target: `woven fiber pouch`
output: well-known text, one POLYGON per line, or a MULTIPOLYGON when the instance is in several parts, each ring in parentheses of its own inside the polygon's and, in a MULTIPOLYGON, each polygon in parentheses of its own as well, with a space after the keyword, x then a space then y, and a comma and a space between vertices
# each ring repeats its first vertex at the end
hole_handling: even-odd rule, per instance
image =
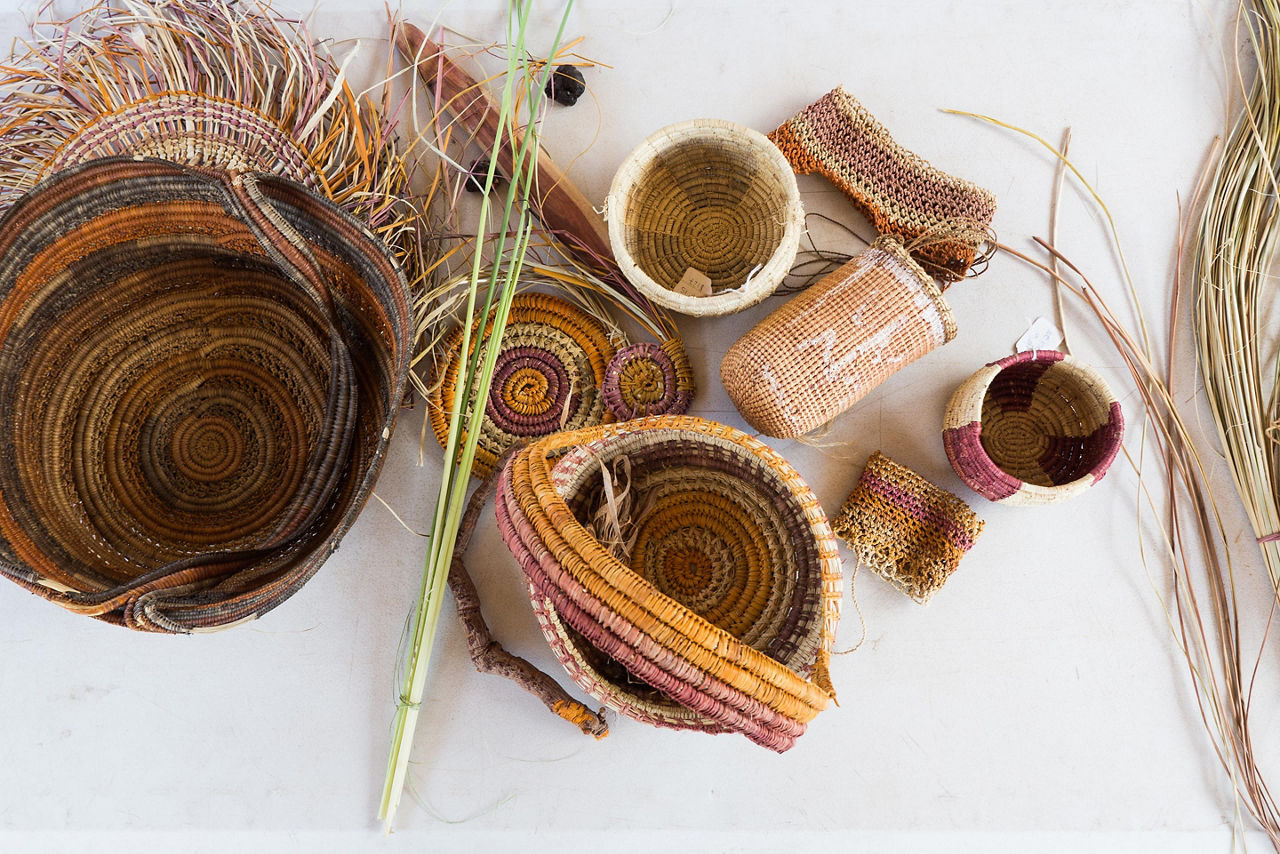
POLYGON ((141 630, 177 633, 219 628, 260 615, 295 593, 335 549, 373 489, 405 390, 411 330, 406 282, 385 245, 334 205, 287 179, 184 168, 159 160, 103 159, 62 172, 24 196, 0 219, 0 573, 68 610, 141 630))
POLYGON ((517 451, 499 476, 497 502, 499 531, 524 570, 543 632, 574 681, 602 702, 634 718, 660 726, 713 732, 734 731, 779 752, 788 749, 833 696, 826 667, 839 611, 840 563, 830 527, 813 493, 777 453, 733 428, 690 417, 663 416, 557 434, 517 451), (627 471, 620 481, 635 497, 626 561, 602 542, 591 523, 607 500, 602 489, 602 471, 627 471))
POLYGON ((834 533, 843 540, 862 563, 893 584, 915 601, 924 604, 943 586, 982 531, 985 524, 962 500, 877 451, 868 461, 856 486, 845 502, 833 525, 834 533))
POLYGON ((946 283, 962 278, 973 264, 996 210, 995 196, 975 184, 946 174, 895 142, 888 130, 842 87, 837 87, 775 130, 769 137, 782 151, 798 174, 821 173, 840 189, 859 211, 871 219, 879 233, 899 235, 907 244, 920 240, 916 253, 922 264, 946 283))
POLYGON ((889 236, 878 239, 873 245, 765 318, 730 348, 719 366, 724 387, 745 420, 761 433, 780 438, 793 438, 811 431, 848 409, 897 370, 954 338, 957 329, 950 309, 932 278, 914 262, 897 239, 889 236))
POLYGON ((1061 502, 1081 494, 1105 475, 1122 444, 1124 424, 1120 403, 1097 371, 1079 360, 1057 351, 1027 351, 990 363, 957 388, 946 407, 943 436, 945 449, 955 471, 970 487, 990 500, 1016 505, 1035 505, 1061 502))
POLYGON ((607 202, 610 243, 621 272, 643 295, 656 304, 691 316, 725 315, 756 304, 771 294, 789 271, 797 253, 804 217, 794 173, 774 145, 757 131, 724 120, 700 119, 665 127, 647 138, 628 156, 613 179, 607 202), (706 292, 680 287, 689 275, 703 284, 706 292))

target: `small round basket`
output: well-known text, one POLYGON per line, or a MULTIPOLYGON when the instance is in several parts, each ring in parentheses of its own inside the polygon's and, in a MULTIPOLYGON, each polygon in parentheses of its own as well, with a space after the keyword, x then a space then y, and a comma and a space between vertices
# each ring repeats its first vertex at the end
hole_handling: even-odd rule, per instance
POLYGON ((793 170, 777 147, 757 131, 724 120, 698 119, 666 127, 646 139, 630 154, 614 177, 607 202, 610 242, 619 267, 630 282, 651 301, 689 316, 725 315, 755 304, 772 294, 794 262, 803 228, 803 211, 793 170), (685 278, 702 286, 681 286, 685 278))
POLYGON ((828 655, 840 609, 840 563, 833 535, 815 495, 777 453, 733 428, 691 417, 662 416, 552 436, 514 455, 499 480, 497 506, 500 531, 525 571, 534 608, 549 644, 576 683, 598 700, 632 718, 663 727, 717 732, 736 731, 773 750, 786 751, 833 695, 827 671, 828 655))
POLYGON ((1119 402, 1096 371, 1080 361, 1056 351, 1027 351, 986 365, 955 391, 945 411, 943 440, 954 470, 971 488, 990 500, 1015 505, 1054 504, 1078 495, 1103 477, 1117 454, 1123 438, 1123 416, 1119 402))
POLYGON ((401 402, 406 378, 410 328, 405 279, 384 245, 354 219, 300 185, 277 177, 198 170, 156 160, 102 159, 60 173, 21 198, 0 221, 0 574, 72 611, 142 630, 176 633, 217 629, 260 615, 293 595, 335 549, 372 490, 401 402))

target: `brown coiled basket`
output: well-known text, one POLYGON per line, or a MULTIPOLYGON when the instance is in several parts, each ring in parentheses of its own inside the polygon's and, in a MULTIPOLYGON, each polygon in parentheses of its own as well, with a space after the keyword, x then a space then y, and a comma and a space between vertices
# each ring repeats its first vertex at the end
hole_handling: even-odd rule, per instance
POLYGON ((337 546, 373 488, 403 394, 409 342, 406 282, 384 245, 348 215, 294 182, 274 177, 196 170, 154 160, 107 159, 61 173, 20 199, 0 221, 0 571, 24 587, 73 611, 140 630, 178 632, 216 629, 260 615, 293 595, 337 546))
POLYGON ((496 506, 500 532, 525 572, 540 625, 555 654, 578 685, 611 708, 640 721, 667 728, 739 733, 779 753, 788 749, 834 696, 827 667, 840 607, 840 562, 832 532, 815 494, 777 452, 731 427, 689 416, 660 416, 556 434, 517 451, 499 475, 496 506), (611 544, 598 538, 603 507, 629 494, 632 509, 621 511, 620 539, 611 544))

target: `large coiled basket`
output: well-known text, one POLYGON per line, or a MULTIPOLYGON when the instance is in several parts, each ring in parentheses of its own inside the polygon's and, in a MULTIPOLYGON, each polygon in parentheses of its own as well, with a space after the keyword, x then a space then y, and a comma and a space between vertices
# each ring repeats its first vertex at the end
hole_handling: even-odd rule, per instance
POLYGON ((840 611, 840 563, 833 535, 818 500, 800 477, 775 451, 733 428, 688 416, 663 416, 553 435, 516 453, 500 475, 497 504, 500 531, 528 578, 532 600, 549 643, 576 683, 605 704, 633 718, 660 726, 716 732, 735 731, 772 750, 786 751, 834 695, 827 671, 829 650, 840 611), (621 553, 602 542, 597 522, 603 509, 625 492, 631 497, 631 511, 622 510, 621 553))
POLYGON ((405 280, 384 245, 348 215, 299 185, 281 178, 185 168, 162 161, 120 158, 95 161, 54 176, 13 205, 0 223, 0 571, 24 587, 73 611, 141 630, 183 632, 219 628, 260 615, 297 591, 336 547, 372 490, 402 398, 407 368, 409 322, 405 280))

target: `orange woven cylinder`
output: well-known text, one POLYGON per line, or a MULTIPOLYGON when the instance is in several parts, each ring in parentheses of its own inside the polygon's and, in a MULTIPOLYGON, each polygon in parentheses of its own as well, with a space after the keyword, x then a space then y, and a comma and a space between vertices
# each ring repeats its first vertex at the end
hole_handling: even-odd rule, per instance
POLYGON ((897 237, 886 236, 761 321, 729 350, 721 364, 721 379, 742 417, 758 431, 777 438, 792 438, 805 434, 844 412, 898 369, 951 340, 957 334, 953 315, 934 280, 911 258, 897 237))

